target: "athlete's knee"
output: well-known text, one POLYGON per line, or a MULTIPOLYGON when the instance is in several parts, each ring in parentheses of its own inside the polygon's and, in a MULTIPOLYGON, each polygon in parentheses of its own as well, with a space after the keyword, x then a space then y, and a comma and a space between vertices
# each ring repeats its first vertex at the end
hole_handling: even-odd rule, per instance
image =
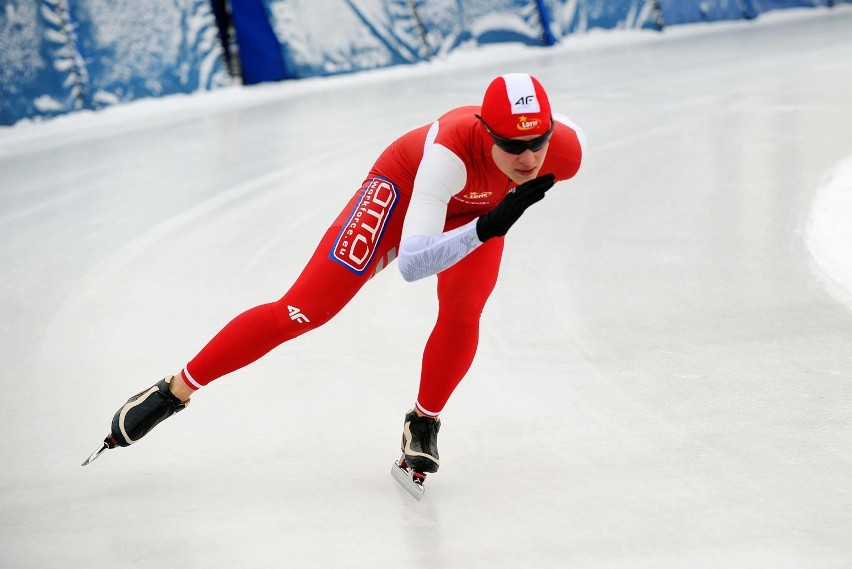
POLYGON ((444 317, 456 320, 479 320, 489 296, 490 290, 476 290, 476 287, 462 287, 451 291, 443 291, 439 296, 439 313, 444 317))

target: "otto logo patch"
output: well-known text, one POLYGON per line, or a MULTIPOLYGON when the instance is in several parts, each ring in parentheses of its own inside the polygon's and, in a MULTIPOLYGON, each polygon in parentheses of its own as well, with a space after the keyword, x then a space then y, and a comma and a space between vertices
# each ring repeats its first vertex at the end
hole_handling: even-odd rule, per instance
POLYGON ((396 188, 390 181, 380 178, 372 178, 362 192, 360 201, 355 207, 337 239, 329 256, 360 275, 365 271, 374 255, 388 220, 396 204, 398 196, 396 188))
POLYGON ((542 122, 538 119, 529 119, 525 116, 521 116, 518 123, 517 128, 519 130, 530 130, 538 127, 542 122))

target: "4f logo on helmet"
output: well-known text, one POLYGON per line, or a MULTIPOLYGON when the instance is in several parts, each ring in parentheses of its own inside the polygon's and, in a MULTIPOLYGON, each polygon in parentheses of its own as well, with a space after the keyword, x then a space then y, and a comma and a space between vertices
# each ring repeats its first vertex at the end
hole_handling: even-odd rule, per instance
POLYGON ((499 113, 499 101, 505 101, 510 104, 510 115, 533 114, 541 112, 543 107, 548 105, 546 95, 541 89, 537 82, 528 74, 510 73, 501 76, 502 81, 495 80, 489 88, 483 101, 483 116, 488 122, 490 113, 499 113))

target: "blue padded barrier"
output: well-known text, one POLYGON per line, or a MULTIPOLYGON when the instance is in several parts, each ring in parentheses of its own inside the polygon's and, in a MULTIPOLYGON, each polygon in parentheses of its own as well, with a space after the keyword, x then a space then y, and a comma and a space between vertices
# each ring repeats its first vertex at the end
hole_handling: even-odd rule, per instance
POLYGON ((728 20, 735 20, 754 17, 752 12, 743 0, 704 0, 700 2, 685 2, 681 0, 658 0, 665 25, 674 25, 701 22, 706 22, 728 20))
POLYGON ((221 50, 214 21, 208 0, 144 0, 0 0, 0 124, 12 124, 24 118, 47 117, 83 109, 96 109, 138 98, 209 89, 231 82, 221 62, 221 50))
MULTIPOLYGON (((427 60, 468 45, 508 42, 545 47, 562 41, 566 36, 595 29, 657 29, 678 24, 758 17, 761 13, 786 8, 833 6, 850 0, 230 0, 244 83, 249 83, 354 72, 427 60)), ((210 89, 231 82, 221 58, 222 50, 209 0, 0 0, 0 124, 11 124, 23 118, 52 116, 83 109, 96 109, 137 98, 210 89)))
POLYGON ((750 0, 758 14, 772 10, 783 9, 809 7, 825 7, 841 2, 832 2, 829 0, 750 0))
POLYGON ((243 82, 250 85, 263 82, 284 80, 295 77, 286 67, 281 48, 270 23, 270 18, 263 0, 241 0, 231 3, 232 10, 231 15, 237 42, 239 46, 239 59, 243 82))
POLYGON ((587 32, 592 29, 659 29, 659 22, 655 4, 652 0, 587 0, 578 2, 571 0, 549 0, 555 34, 560 38, 571 34, 587 32))
POLYGON ((2 0, 0 4, 0 123, 11 124, 22 118, 37 116, 51 116, 85 108, 86 104, 86 70, 70 33, 73 28, 69 13, 48 1, 41 5, 34 2, 2 0))
POLYGON ((87 94, 87 108, 95 109, 140 98, 209 89, 228 81, 221 59, 221 49, 209 2, 205 0, 192 0, 176 3, 171 0, 147 0, 142 4, 130 0, 110 1, 107 8, 103 0, 77 0, 69 3, 77 34, 76 46, 83 59, 88 75, 88 84, 84 88, 87 94))

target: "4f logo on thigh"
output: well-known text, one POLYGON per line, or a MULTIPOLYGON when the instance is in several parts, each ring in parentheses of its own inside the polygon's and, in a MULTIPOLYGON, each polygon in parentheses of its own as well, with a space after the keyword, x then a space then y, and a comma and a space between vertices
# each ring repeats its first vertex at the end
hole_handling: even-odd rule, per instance
POLYGON ((397 188, 388 180, 376 177, 370 180, 363 189, 360 201, 353 210, 347 222, 343 227, 330 253, 330 257, 360 275, 367 269, 374 255, 387 223, 398 199, 397 188))
POLYGON ((287 306, 291 320, 301 323, 310 323, 310 320, 303 314, 299 308, 289 305, 287 306))

